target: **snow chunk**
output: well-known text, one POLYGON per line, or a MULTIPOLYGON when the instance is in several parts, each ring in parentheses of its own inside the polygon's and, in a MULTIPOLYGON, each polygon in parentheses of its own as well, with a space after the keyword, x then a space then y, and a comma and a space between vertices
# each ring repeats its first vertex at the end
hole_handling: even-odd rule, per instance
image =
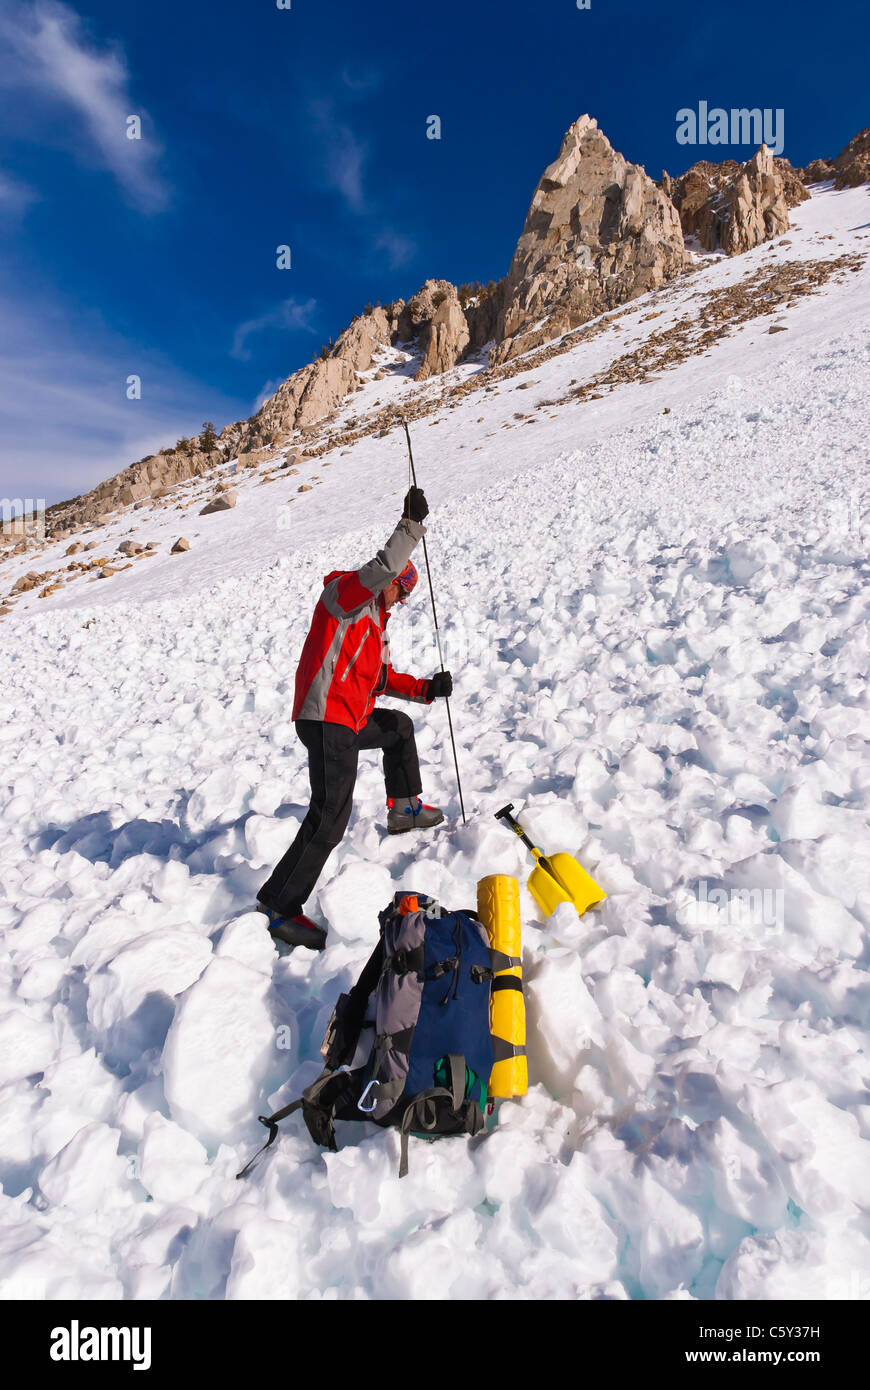
POLYGON ((141 1183, 156 1200, 173 1203, 186 1201, 202 1183, 207 1175, 207 1152, 194 1136, 158 1113, 152 1113, 147 1119, 138 1152, 138 1176, 141 1183))
POLYGON ((570 1092, 590 1044, 604 1045, 604 1020, 584 980, 580 961, 571 951, 559 949, 551 952, 524 980, 527 1014, 527 1029, 530 1083, 541 1079, 554 1096, 564 1095, 570 1092))
POLYGON ((84 1125, 63 1148, 43 1168, 39 1178, 39 1187, 46 1199, 55 1206, 63 1206, 82 1214, 94 1213, 110 1204, 115 1206, 127 1185, 128 1161, 116 1154, 121 1132, 101 1122, 84 1125))
POLYGON ((260 1079, 265 1064, 275 1046, 275 1033, 266 1002, 271 983, 262 973, 227 956, 215 959, 179 1003, 163 1049, 164 1089, 172 1118, 209 1146, 224 1140, 230 1144, 251 1133, 261 1095, 260 1079))
POLYGON ((352 862, 340 871, 319 893, 319 904, 330 925, 330 933, 345 941, 375 941, 378 929, 377 914, 392 898, 395 888, 391 874, 385 866, 361 861, 352 862))
POLYGON ((40 1020, 23 1010, 12 1008, 0 1017, 0 1083, 18 1080, 44 1070, 54 1060, 56 1048, 55 1032, 51 1024, 40 1020))

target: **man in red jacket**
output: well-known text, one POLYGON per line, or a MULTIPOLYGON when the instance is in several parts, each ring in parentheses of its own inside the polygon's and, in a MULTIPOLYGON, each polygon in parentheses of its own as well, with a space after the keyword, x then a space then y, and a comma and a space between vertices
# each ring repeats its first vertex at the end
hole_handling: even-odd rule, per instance
POLYGON ((418 580, 410 556, 421 538, 428 507, 422 489, 411 488, 405 499, 404 514, 384 548, 360 570, 327 574, 297 669, 293 715, 297 733, 308 752, 312 803, 293 843, 257 895, 261 909, 268 914, 271 934, 288 943, 323 950, 327 933, 302 913, 302 906, 314 888, 331 850, 341 842, 350 817, 360 750, 382 748, 388 810, 387 827, 390 834, 435 826, 444 820, 441 810, 421 803, 422 786, 412 720, 400 711, 375 709, 377 695, 386 694, 428 704, 453 692, 450 672, 440 672, 427 681, 394 671, 390 663, 386 627, 395 602, 404 603, 418 580))

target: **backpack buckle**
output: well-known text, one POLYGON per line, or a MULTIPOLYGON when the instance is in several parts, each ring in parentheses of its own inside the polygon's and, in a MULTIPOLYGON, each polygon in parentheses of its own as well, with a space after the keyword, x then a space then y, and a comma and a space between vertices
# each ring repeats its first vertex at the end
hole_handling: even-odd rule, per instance
POLYGON ((437 980, 450 971, 457 971, 459 964, 459 957, 455 955, 451 957, 438 962, 431 970, 431 980, 437 980))
POLYGON ((377 1095, 373 1096, 369 1104, 364 1104, 373 1088, 379 1087, 380 1083, 376 1078, 372 1078, 363 1091, 357 1103, 358 1109, 365 1114, 372 1113, 377 1103, 377 1095))

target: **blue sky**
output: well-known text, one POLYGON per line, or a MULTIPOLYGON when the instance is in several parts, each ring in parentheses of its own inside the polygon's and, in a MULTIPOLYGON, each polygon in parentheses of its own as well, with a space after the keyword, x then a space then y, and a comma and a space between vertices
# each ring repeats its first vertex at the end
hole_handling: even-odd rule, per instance
POLYGON ((392 0, 292 0, 288 10, 271 0, 76 0, 0 0, 0 493, 57 500, 74 495, 179 436, 250 415, 264 397, 368 303, 409 296, 427 278, 498 280, 506 271, 535 185, 573 119, 591 113, 617 149, 652 175, 680 173, 700 156, 749 158, 752 147, 695 148, 676 143, 677 110, 698 105, 783 109, 786 155, 797 164, 835 153, 869 120, 866 67, 870 23, 863 0, 834 0, 824 7, 742 0, 705 9, 665 0, 594 0, 582 11, 574 0, 402 3, 392 0), (131 373, 142 377, 142 399, 127 400, 125 382, 131 373), (278 246, 291 246, 291 269, 276 268, 278 246), (430 115, 441 118, 441 140, 426 139, 430 115), (130 115, 141 118, 141 140, 126 138, 130 115))

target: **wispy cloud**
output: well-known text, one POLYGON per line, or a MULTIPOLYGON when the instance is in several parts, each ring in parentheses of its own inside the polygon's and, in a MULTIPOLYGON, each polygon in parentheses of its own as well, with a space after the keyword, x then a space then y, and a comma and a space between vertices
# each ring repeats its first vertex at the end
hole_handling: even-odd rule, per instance
POLYGON ((168 203, 168 190, 158 171, 159 147, 143 133, 141 140, 128 138, 128 117, 146 115, 131 96, 129 70, 119 45, 101 48, 89 38, 77 13, 57 0, 24 0, 0 0, 0 37, 11 53, 14 61, 2 70, 3 85, 25 89, 38 106, 27 108, 39 120, 39 107, 61 107, 73 116, 76 130, 85 136, 80 154, 93 158, 109 169, 132 202, 143 212, 160 212, 168 203))
POLYGON ((353 71, 348 68, 343 68, 341 75, 341 80, 345 88, 355 97, 366 97, 379 90, 382 84, 381 74, 373 69, 362 71, 353 71))
POLYGON ((70 310, 63 306, 0 293, 0 495, 43 497, 50 503, 78 495, 137 460, 198 431, 204 418, 212 418, 218 426, 246 415, 247 401, 230 399, 184 373, 158 355, 103 330, 96 315, 91 323, 74 313, 75 328, 70 327, 70 310), (140 376, 141 399, 127 399, 127 377, 140 376))
POLYGON ((413 259, 417 249, 415 242, 406 236, 387 228, 375 240, 375 249, 386 253, 388 263, 391 269, 396 269, 406 264, 413 259))
POLYGON ((327 99, 317 99, 310 104, 309 113, 312 117, 315 134, 319 136, 322 146, 322 166, 324 178, 328 186, 339 192, 353 213, 366 212, 366 202, 363 185, 364 166, 368 155, 368 147, 340 112, 335 102, 327 99))
POLYGON ((35 190, 17 178, 0 170, 0 211, 17 215, 24 211, 32 203, 38 200, 39 196, 35 190))
POLYGON ((360 113, 365 101, 382 87, 382 75, 374 70, 352 70, 345 67, 337 80, 332 83, 333 96, 309 98, 307 108, 316 154, 318 176, 322 184, 340 196, 347 210, 356 220, 358 232, 363 236, 369 257, 373 251, 379 262, 385 260, 390 270, 401 268, 413 260, 417 253, 417 246, 414 240, 384 223, 383 198, 372 191, 371 148, 362 131, 364 116, 360 113))
POLYGON ((249 339, 255 335, 268 330, 317 332, 311 321, 317 307, 317 301, 313 298, 300 303, 293 298, 289 298, 270 310, 239 325, 235 332, 231 355, 238 360, 250 360, 252 354, 248 345, 249 339))

